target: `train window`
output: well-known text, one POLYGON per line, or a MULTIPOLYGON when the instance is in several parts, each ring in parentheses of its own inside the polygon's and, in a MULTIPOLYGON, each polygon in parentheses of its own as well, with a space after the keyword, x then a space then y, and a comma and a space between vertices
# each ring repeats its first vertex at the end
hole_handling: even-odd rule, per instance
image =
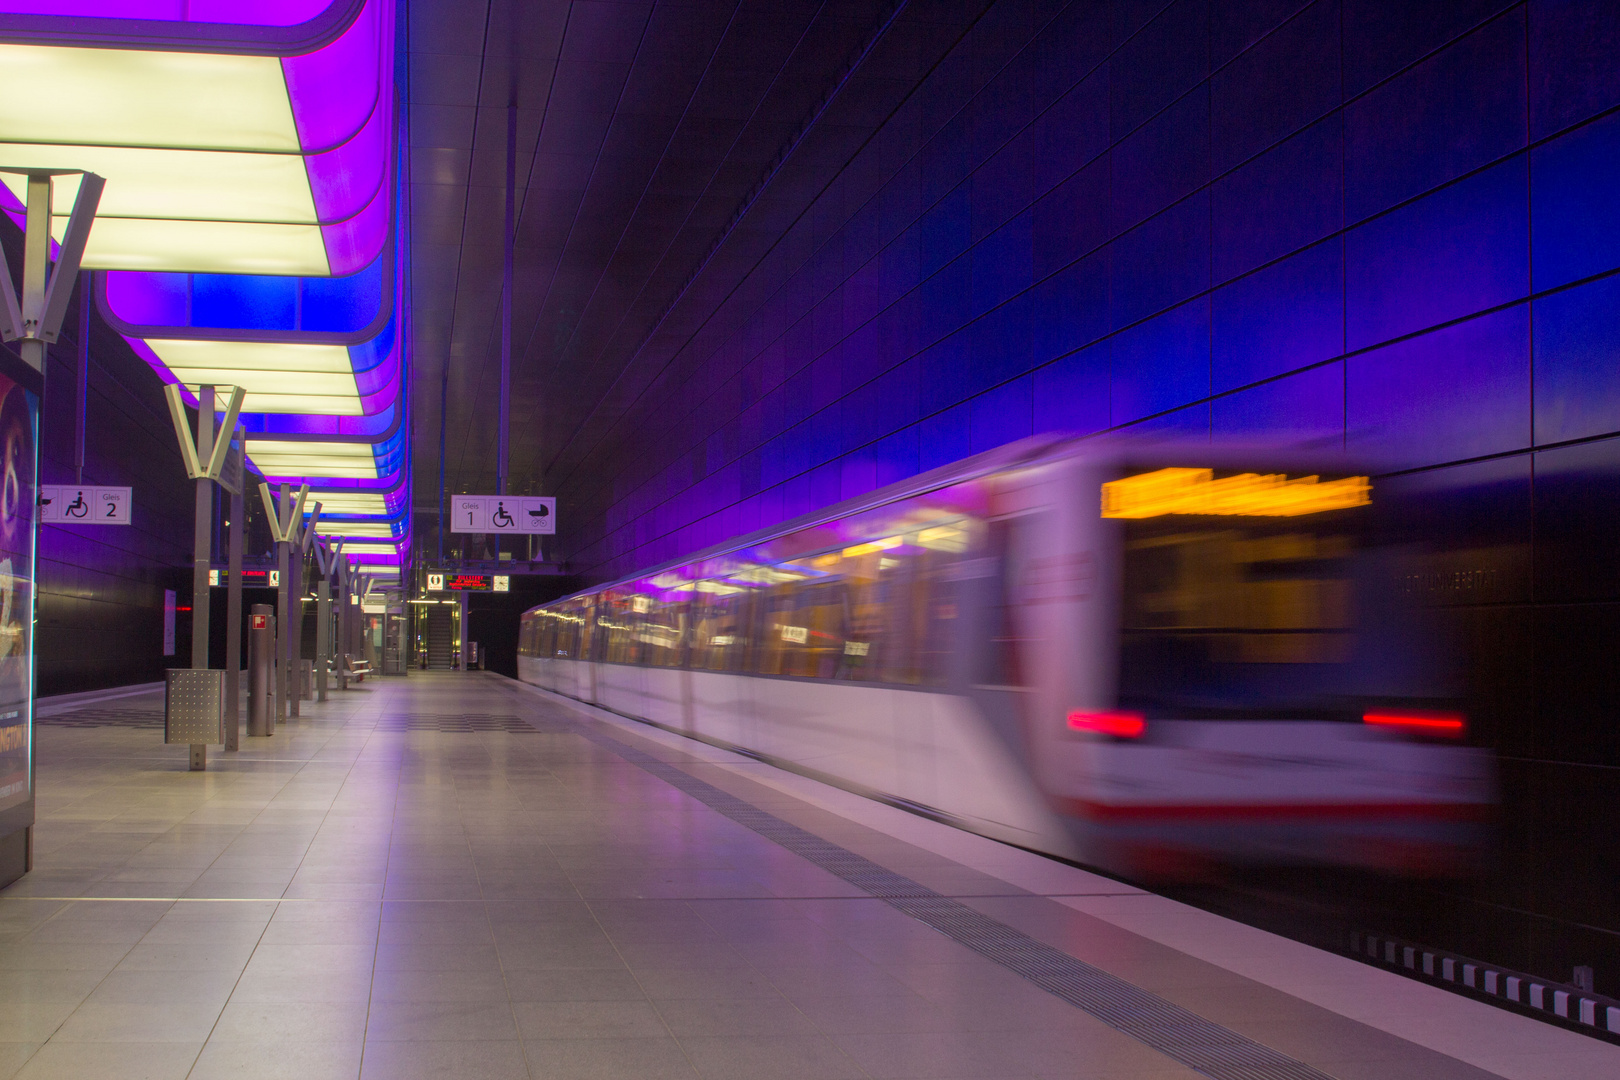
POLYGON ((944 567, 958 558, 972 540, 967 522, 953 519, 945 522, 907 520, 890 535, 874 537, 842 548, 786 562, 772 569, 773 579, 759 596, 752 670, 767 674, 906 684, 936 684, 944 681, 949 642, 948 627, 937 626, 941 616, 954 615, 954 606, 934 604, 934 598, 950 594, 939 582, 944 567))
POLYGON ((755 670, 761 673, 832 679, 839 671, 845 647, 845 586, 825 555, 786 563, 777 571, 780 579, 768 587, 763 598, 763 611, 755 654, 755 670))
POLYGON ((607 590, 599 596, 597 611, 597 627, 602 647, 601 660, 609 663, 636 664, 640 662, 640 641, 636 634, 635 617, 636 597, 629 588, 607 590))
POLYGON ((1232 709, 1245 716, 1267 708, 1295 709, 1324 705, 1344 683, 1339 670, 1354 653, 1355 523, 1338 514, 1317 519, 1225 519, 1213 525, 1206 516, 1158 517, 1126 523, 1121 702, 1151 712, 1168 709, 1181 715, 1219 716, 1232 709))
POLYGON ((567 602, 559 615, 569 627, 570 656, 584 661, 593 657, 593 642, 595 623, 593 597, 581 597, 567 602))
POLYGON ((693 669, 726 672, 741 672, 747 670, 747 658, 751 637, 751 608, 754 586, 723 578, 696 581, 691 605, 692 629, 689 664, 693 669))
POLYGON ((554 630, 552 657, 563 659, 574 659, 578 657, 580 630, 579 620, 566 609, 555 613, 552 621, 554 630))
POLYGON ((693 583, 677 570, 637 583, 637 592, 631 602, 631 614, 636 636, 640 644, 640 663, 647 666, 662 667, 679 667, 685 663, 685 643, 689 601, 693 583))

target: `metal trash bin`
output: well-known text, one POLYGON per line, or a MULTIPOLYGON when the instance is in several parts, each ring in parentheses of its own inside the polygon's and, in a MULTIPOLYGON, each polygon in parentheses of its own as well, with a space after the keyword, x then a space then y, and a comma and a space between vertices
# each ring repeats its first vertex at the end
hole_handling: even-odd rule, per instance
POLYGON ((221 669, 167 669, 166 674, 165 719, 165 743, 192 746, 191 768, 196 771, 205 768, 206 752, 204 748, 210 744, 223 745, 225 741, 224 721, 225 671, 221 669))
POLYGON ((314 661, 309 659, 303 659, 299 661, 300 667, 299 674, 300 696, 301 700, 308 701, 314 701, 314 661))

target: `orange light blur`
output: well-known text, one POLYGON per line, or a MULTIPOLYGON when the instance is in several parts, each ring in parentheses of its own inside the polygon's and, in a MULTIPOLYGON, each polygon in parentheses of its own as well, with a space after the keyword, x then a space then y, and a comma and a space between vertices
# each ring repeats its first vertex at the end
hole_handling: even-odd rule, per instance
POLYGON ((1144 717, 1140 713, 1126 712, 1098 712, 1072 711, 1067 718, 1068 726, 1073 730, 1122 738, 1139 738, 1145 731, 1146 725, 1144 717))
POLYGON ((1245 473, 1215 480, 1211 469, 1167 468, 1102 484, 1102 517, 1139 519, 1174 514, 1238 516, 1297 516, 1369 504, 1371 483, 1365 475, 1324 482, 1314 475, 1289 480, 1285 475, 1245 473))
POLYGON ((1408 711, 1404 712, 1369 712, 1364 714, 1363 721, 1370 726, 1392 728, 1413 733, 1448 738, 1461 738, 1467 729, 1462 714, 1453 713, 1408 711))

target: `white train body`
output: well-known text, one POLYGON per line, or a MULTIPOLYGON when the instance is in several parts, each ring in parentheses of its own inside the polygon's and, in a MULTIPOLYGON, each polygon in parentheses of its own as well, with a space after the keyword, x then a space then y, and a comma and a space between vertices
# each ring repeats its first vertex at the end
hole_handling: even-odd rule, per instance
POLYGON ((526 612, 518 667, 524 681, 945 819, 966 829, 1137 877, 1186 877, 1220 863, 1332 863, 1429 874, 1460 871, 1481 853, 1495 794, 1491 756, 1463 744, 1441 652, 1397 600, 1397 557, 1368 538, 1371 505, 1335 505, 1361 478, 1329 480, 1224 468, 1213 452, 1032 439, 677 563, 526 612), (1134 483, 1121 514, 1104 516, 1105 484, 1134 483), (1301 506, 1277 515, 1278 499, 1303 499, 1301 506))

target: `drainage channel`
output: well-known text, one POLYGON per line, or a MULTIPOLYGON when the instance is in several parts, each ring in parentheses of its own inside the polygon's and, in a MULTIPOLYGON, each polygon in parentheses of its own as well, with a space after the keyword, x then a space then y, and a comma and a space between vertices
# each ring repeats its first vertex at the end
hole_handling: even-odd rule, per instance
POLYGON ((576 733, 760 835, 837 876, 1117 1030, 1215 1080, 1333 1080, 1328 1074, 1257 1042, 1074 957, 959 902, 763 810, 607 734, 597 722, 584 720, 571 723, 576 733))

